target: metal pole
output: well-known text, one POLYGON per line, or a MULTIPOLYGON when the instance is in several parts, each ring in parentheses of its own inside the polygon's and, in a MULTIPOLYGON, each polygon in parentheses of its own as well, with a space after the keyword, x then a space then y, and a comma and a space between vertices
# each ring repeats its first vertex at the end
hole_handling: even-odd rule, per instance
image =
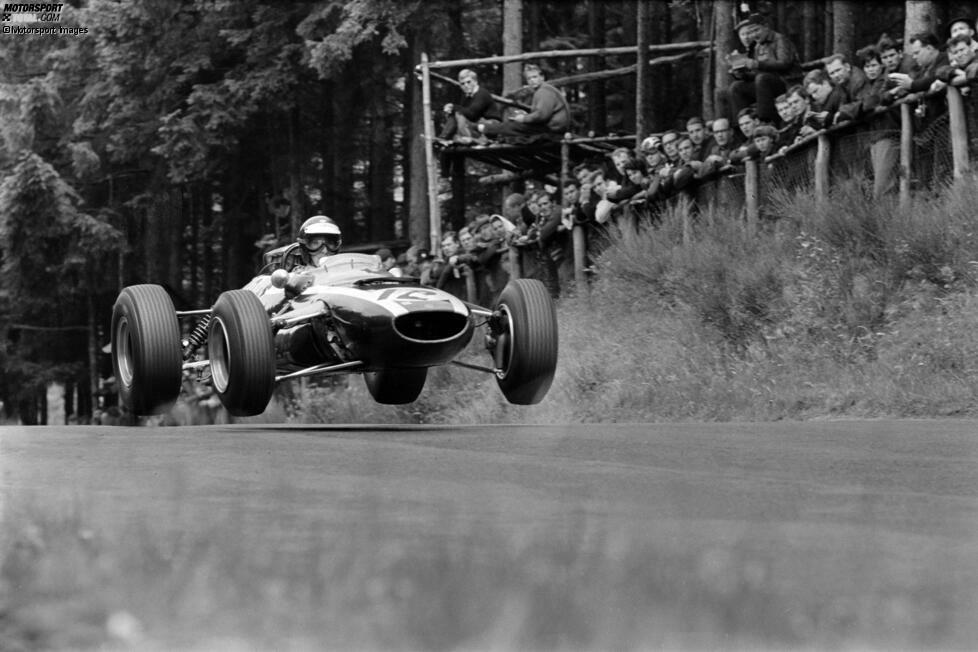
POLYGON ((421 56, 422 94, 425 156, 428 186, 429 212, 430 246, 431 252, 440 252, 441 236, 441 220, 438 202, 438 177, 433 148, 434 132, 431 108, 430 78, 427 53, 422 52, 421 56))

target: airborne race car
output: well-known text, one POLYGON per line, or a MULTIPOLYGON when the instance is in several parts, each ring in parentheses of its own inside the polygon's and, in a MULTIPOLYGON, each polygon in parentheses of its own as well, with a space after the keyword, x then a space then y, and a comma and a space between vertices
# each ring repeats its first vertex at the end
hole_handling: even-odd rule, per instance
POLYGON ((124 287, 114 305, 111 323, 112 361, 121 400, 136 415, 164 413, 177 398, 185 371, 210 384, 228 412, 236 416, 258 415, 266 409, 277 382, 305 376, 362 373, 371 396, 380 404, 412 403, 423 389, 429 368, 449 363, 493 373, 506 399, 513 404, 536 404, 542 400, 552 384, 557 361, 558 335, 555 308, 548 292, 540 281, 521 279, 509 282, 492 309, 471 305, 444 291, 421 285, 417 278, 394 276, 381 268, 378 256, 355 253, 342 253, 322 258, 320 266, 258 275, 242 289, 223 292, 209 310, 176 311, 169 295, 161 286, 147 284, 124 287), (492 366, 481 366, 454 360, 466 347, 478 326, 483 326, 492 366), (182 339, 179 318, 200 318, 190 333, 182 339))

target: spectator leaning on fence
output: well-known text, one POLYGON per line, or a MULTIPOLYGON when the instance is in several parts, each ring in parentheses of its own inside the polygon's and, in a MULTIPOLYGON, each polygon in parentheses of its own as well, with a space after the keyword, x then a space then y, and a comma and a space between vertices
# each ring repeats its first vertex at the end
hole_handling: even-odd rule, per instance
POLYGON ((949 40, 959 36, 965 36, 967 40, 968 44, 972 51, 978 54, 978 42, 974 38, 975 34, 974 21, 970 16, 960 16, 951 20, 949 24, 949 40))
POLYGON ((736 115, 743 108, 756 103, 757 115, 760 120, 773 123, 778 119, 773 100, 786 89, 785 76, 795 71, 799 64, 796 48, 789 38, 767 27, 764 16, 753 14, 737 25, 738 34, 747 51, 745 56, 735 51, 728 62, 731 68, 731 75, 735 80, 723 95, 730 107, 731 116, 736 115))
POLYGON ((702 176, 713 173, 726 166, 729 162, 730 156, 733 150, 733 130, 728 119, 724 117, 714 119, 712 126, 713 138, 708 148, 701 171, 702 176))
POLYGON ((969 90, 969 85, 978 77, 978 55, 972 47, 968 36, 962 34, 951 38, 948 42, 948 53, 950 64, 939 69, 937 74, 939 79, 945 83, 958 87, 962 87, 962 93, 967 94, 969 90))
POLYGON ((809 111, 803 120, 803 126, 799 134, 803 138, 809 136, 814 132, 832 125, 835 121, 836 115, 847 99, 844 88, 834 84, 827 72, 821 69, 816 69, 808 72, 804 79, 804 86, 810 101, 809 111))

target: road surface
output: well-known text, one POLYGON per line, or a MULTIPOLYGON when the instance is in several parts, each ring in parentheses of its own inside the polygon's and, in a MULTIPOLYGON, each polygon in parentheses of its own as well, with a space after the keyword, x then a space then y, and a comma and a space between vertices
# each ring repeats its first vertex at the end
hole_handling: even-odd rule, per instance
MULTIPOLYGON (((381 554, 371 546, 395 546, 392 556, 421 568, 410 580, 421 586, 435 574, 420 602, 440 604, 449 589, 456 612, 480 594, 482 617, 410 612, 410 622, 429 620, 424 634, 399 621, 404 637, 397 643, 355 632, 342 640, 365 647, 456 648, 698 648, 705 647, 966 649, 978 638, 978 422, 957 420, 922 421, 833 421, 761 424, 626 424, 452 427, 290 426, 245 425, 168 428, 49 427, 0 429, 0 529, 23 526, 24 515, 71 505, 90 530, 121 533, 135 521, 146 524, 160 540, 199 536, 231 521, 250 549, 304 553, 314 531, 324 557, 339 549, 352 569, 363 554, 374 564, 381 554), (497 575, 509 580, 475 589, 497 575)), ((362 600, 385 603, 388 616, 402 603, 363 591, 362 600)), ((314 639, 325 631, 302 621, 314 639)))

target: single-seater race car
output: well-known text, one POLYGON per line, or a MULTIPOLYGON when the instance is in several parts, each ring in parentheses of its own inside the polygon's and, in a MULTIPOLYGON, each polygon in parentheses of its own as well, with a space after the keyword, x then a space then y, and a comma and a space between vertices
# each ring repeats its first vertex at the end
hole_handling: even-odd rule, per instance
POLYGON ((492 308, 477 307, 441 290, 422 285, 417 278, 396 276, 382 269, 378 256, 356 253, 341 253, 323 258, 318 266, 301 267, 289 272, 282 268, 255 277, 242 289, 223 292, 211 308, 178 312, 163 286, 147 284, 124 287, 114 306, 111 322, 112 360, 121 400, 136 415, 164 413, 178 397, 185 372, 200 382, 209 382, 226 409, 234 416, 253 416, 265 411, 277 382, 305 376, 362 373, 371 396, 382 404, 412 403, 421 393, 430 367, 451 363, 494 374, 505 399, 514 404, 531 405, 542 401, 552 384, 558 356, 558 330, 554 304, 542 282, 519 278, 508 283, 492 308), (490 362, 484 366, 456 360, 481 325, 490 362), (197 318, 197 324, 184 335, 179 321, 185 318, 197 318))

